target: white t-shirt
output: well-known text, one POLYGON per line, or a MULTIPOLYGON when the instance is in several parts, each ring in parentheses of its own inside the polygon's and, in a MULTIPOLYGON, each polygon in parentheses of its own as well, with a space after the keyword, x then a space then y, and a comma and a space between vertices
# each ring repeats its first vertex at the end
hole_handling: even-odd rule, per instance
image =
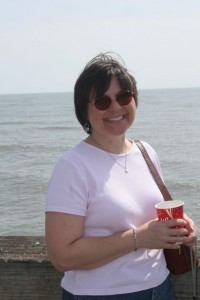
MULTIPOLYGON (((155 204, 164 200, 156 184, 138 147, 134 145, 128 154, 112 154, 112 159, 108 153, 82 141, 77 146, 65 153, 58 161, 54 169, 49 185, 46 206, 46 211, 53 211, 85 216, 85 223, 84 236, 107 236, 130 229, 132 227, 137 227, 156 217, 155 204), (119 165, 125 166, 125 156, 128 173, 119 165)), ((118 258, 98 268, 89 270, 66 271, 60 285, 66 290, 75 295, 108 295, 134 292, 151 288, 160 284, 165 280, 169 273, 162 250, 152 249, 139 249, 118 258)), ((162 174, 157 156, 154 150, 147 143, 143 142, 151 158, 160 174, 162 174)))

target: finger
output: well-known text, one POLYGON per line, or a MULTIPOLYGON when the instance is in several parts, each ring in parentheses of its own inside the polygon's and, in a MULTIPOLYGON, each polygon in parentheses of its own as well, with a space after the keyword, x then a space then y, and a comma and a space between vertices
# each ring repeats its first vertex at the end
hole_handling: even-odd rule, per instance
POLYGON ((169 220, 165 221, 167 226, 170 227, 174 227, 181 226, 185 227, 187 224, 187 222, 183 219, 171 219, 173 220, 169 220))
POLYGON ((188 236, 188 230, 185 228, 178 229, 180 228, 178 228, 172 229, 173 228, 169 229, 169 234, 173 236, 188 236))
POLYGON ((191 231, 193 232, 189 232, 188 236, 188 240, 190 238, 195 238, 193 239, 197 240, 197 235, 195 231, 191 231))
POLYGON ((192 234, 191 232, 185 241, 184 244, 188 246, 194 246, 197 240, 197 236, 195 232, 192 232, 192 234))
POLYGON ((180 249, 180 244, 176 243, 166 243, 164 247, 164 249, 180 249))
POLYGON ((184 219, 185 219, 187 223, 187 227, 189 231, 196 231, 196 226, 193 220, 190 218, 185 214, 184 215, 184 219))
POLYGON ((169 242, 171 243, 178 244, 185 243, 187 239, 187 237, 185 236, 172 236, 170 237, 169 238, 169 242))

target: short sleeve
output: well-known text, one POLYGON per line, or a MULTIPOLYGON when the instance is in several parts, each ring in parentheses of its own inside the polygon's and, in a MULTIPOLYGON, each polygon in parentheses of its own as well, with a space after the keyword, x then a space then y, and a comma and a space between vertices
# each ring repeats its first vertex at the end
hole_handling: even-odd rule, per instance
POLYGON ((67 213, 79 215, 84 216, 86 215, 87 203, 87 197, 88 199, 86 184, 84 181, 83 177, 77 167, 74 163, 67 160, 63 157, 61 157, 55 166, 52 176, 49 183, 46 202, 45 211, 50 211, 67 213))

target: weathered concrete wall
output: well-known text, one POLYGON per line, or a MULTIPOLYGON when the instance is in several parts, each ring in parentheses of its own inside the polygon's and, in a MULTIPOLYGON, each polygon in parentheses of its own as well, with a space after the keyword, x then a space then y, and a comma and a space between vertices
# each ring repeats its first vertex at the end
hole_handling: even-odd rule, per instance
MULTIPOLYGON (((49 261, 47 255, 44 237, 31 236, 29 237, 24 236, 20 237, 4 236, 6 237, 0 237, 0 299, 3 300, 61 300, 61 296, 60 281, 63 274, 56 271, 49 261)), ((191 271, 182 275, 172 275, 172 281, 177 298, 177 300, 187 300, 191 299, 192 283, 191 277, 192 279, 191 271)), ((200 265, 197 269, 197 280, 198 300, 200 300, 200 265)), ((200 241, 198 244, 198 253, 200 253, 200 241)))
POLYGON ((0 300, 28 300, 52 300, 61 299, 60 281, 62 277, 62 274, 55 270, 49 261, 47 255, 44 237, 14 237, 11 236, 7 237, 0 237, 0 300))

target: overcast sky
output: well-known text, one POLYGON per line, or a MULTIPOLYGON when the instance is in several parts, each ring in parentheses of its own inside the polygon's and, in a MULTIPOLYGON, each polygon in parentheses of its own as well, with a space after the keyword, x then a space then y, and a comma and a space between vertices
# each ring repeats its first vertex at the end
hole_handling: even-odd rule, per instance
POLYGON ((143 89, 187 87, 200 87, 200 0, 194 0, 0 0, 0 94, 11 93, 58 92, 72 91, 76 78, 89 60, 101 52, 113 51, 121 55, 128 69, 136 78, 139 89, 143 89))

